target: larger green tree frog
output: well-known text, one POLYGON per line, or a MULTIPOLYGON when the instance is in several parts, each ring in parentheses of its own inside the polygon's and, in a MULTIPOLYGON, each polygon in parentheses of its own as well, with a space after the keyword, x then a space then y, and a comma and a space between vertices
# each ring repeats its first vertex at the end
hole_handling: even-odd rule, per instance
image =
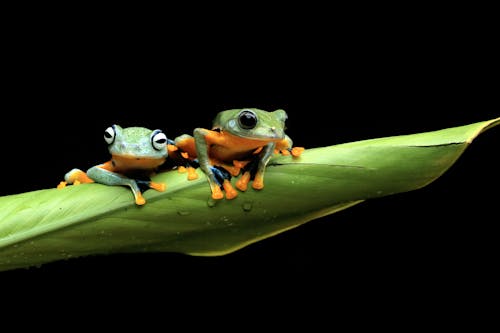
POLYGON ((107 185, 120 185, 129 186, 133 193, 136 205, 142 205, 146 202, 140 190, 140 184, 159 191, 165 191, 166 185, 162 183, 150 182, 149 177, 159 166, 165 162, 168 156, 167 144, 171 142, 161 130, 152 130, 142 127, 133 127, 123 128, 117 125, 114 125, 107 128, 104 133, 104 140, 108 145, 108 149, 112 157, 110 161, 92 167, 85 172, 79 169, 74 169, 68 172, 64 177, 65 181, 61 182, 57 188, 63 188, 68 184, 75 184, 96 182, 107 185))
MULTIPOLYGON (((292 141, 285 133, 285 122, 287 118, 286 112, 282 109, 271 112, 254 108, 247 108, 243 109, 233 109, 220 112, 215 119, 211 130, 200 128, 194 129, 193 136, 183 135, 175 139, 175 145, 190 159, 197 159, 200 167, 207 176, 213 199, 222 199, 224 195, 221 189, 225 191, 227 200, 237 197, 237 192, 227 177, 222 176, 216 167, 222 167, 233 176, 237 176, 243 171, 242 175, 235 184, 239 190, 246 191, 249 181, 254 174, 252 188, 259 190, 264 187, 264 173, 267 164, 275 151, 299 157, 304 148, 300 147, 292 148, 292 141)), ((196 178, 196 174, 190 172, 188 179, 196 178)))

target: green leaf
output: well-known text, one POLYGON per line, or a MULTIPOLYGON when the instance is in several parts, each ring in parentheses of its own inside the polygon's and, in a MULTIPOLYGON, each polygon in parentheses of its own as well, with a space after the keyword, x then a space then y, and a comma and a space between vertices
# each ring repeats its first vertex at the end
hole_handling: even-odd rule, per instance
POLYGON ((457 159, 478 134, 500 123, 500 118, 488 121, 432 132, 368 140, 306 150, 300 158, 281 156, 273 158, 268 165, 265 181, 266 187, 261 192, 250 189, 233 200, 222 200, 209 208, 210 189, 203 174, 198 170, 199 180, 187 181, 185 175, 173 170, 155 176, 154 181, 167 183, 167 191, 161 193, 151 190, 145 193, 147 204, 141 207, 135 205, 129 188, 89 184, 68 187, 62 190, 48 189, 0 197, 0 270, 27 267, 57 260, 94 254, 146 252, 177 252, 195 255, 213 256, 226 254, 309 221, 350 207, 364 200, 417 189, 429 184, 445 172, 457 159))

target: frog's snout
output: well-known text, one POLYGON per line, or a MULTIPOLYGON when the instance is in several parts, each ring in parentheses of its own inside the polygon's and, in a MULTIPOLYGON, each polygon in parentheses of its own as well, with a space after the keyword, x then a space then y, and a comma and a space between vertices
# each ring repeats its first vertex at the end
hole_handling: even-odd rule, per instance
POLYGON ((126 154, 129 155, 134 155, 140 152, 141 150, 141 145, 138 144, 122 143, 120 145, 120 150, 126 154))
POLYGON ((276 139, 283 139, 285 136, 284 130, 278 129, 274 126, 272 127, 270 127, 270 132, 272 133, 272 137, 276 139))

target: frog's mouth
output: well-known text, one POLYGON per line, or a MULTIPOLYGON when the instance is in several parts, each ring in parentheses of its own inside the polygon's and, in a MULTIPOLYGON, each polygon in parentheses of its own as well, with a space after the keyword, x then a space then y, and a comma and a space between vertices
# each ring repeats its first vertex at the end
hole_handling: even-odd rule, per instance
POLYGON ((166 158, 156 158, 144 157, 129 155, 122 155, 112 154, 112 163, 115 168, 124 170, 139 169, 143 170, 152 169, 156 168, 165 162, 166 158))
MULTIPOLYGON (((231 131, 225 131, 226 135, 229 134, 232 136, 243 138, 247 140, 260 141, 274 141, 276 142, 284 139, 285 135, 284 131, 276 129, 275 127, 270 127, 265 130, 257 131, 250 131, 247 133, 244 131, 239 131, 238 133, 234 133, 231 131)), ((221 128, 215 128, 211 129, 218 132, 222 132, 221 128)))

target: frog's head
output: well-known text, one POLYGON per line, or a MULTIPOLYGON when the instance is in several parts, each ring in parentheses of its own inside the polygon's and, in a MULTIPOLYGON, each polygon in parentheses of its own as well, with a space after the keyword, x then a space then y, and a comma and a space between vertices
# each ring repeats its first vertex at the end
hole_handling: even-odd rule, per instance
POLYGON ((238 136, 250 139, 259 139, 280 140, 285 138, 285 122, 287 118, 287 115, 285 111, 280 109, 272 112, 270 112, 254 108, 246 108, 242 109, 235 109, 220 112, 214 121, 213 126, 213 130, 222 130, 238 136))
POLYGON ((167 136, 160 130, 152 130, 142 127, 133 127, 123 128, 118 125, 112 125, 105 130, 104 139, 108 145, 108 149, 113 158, 117 163, 126 163, 135 168, 150 168, 160 164, 167 158, 168 152, 166 148, 167 144, 167 136))

